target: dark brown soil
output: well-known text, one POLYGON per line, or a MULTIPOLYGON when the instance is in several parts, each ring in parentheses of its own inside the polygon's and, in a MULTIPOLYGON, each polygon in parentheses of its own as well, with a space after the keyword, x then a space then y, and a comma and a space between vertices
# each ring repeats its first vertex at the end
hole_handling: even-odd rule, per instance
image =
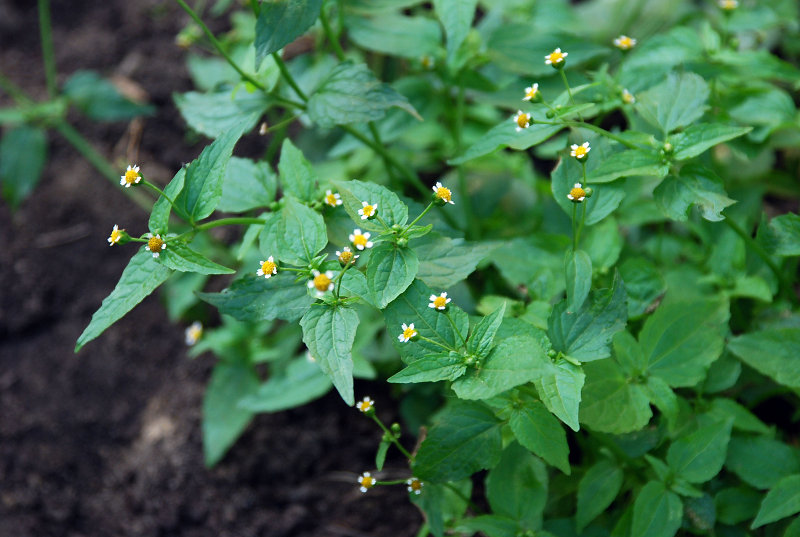
MULTIPOLYGON (((203 466, 200 426, 202 395, 215 359, 208 355, 192 361, 186 357, 182 328, 169 323, 156 295, 147 299, 122 321, 75 356, 72 345, 100 303, 113 288, 132 251, 124 248, 109 248, 105 239, 114 223, 132 229, 145 229, 147 216, 55 134, 50 135, 50 159, 37 192, 15 213, 0 205, 0 537, 95 536, 411 536, 422 522, 402 487, 378 488, 363 496, 354 484, 357 474, 372 467, 380 432, 333 394, 301 409, 258 417, 220 465, 210 471, 203 466)), ((129 143, 136 125, 76 122, 98 150, 123 166, 130 159, 147 166, 153 180, 164 183, 181 163, 196 157, 200 146, 184 143, 185 128, 171 102, 172 92, 190 89, 181 50, 174 45, 174 36, 187 19, 173 4, 155 1, 116 2, 53 2, 53 16, 60 83, 77 68, 130 78, 144 90, 159 112, 144 121, 140 143, 129 143)), ((45 96, 34 2, 0 0, 0 70, 37 98, 45 96)), ((400 460, 389 460, 387 471, 393 478, 406 475, 400 460)), ((361 385, 356 391, 380 390, 379 385, 361 385)), ((11 104, 6 96, 0 93, 0 107, 11 104)))

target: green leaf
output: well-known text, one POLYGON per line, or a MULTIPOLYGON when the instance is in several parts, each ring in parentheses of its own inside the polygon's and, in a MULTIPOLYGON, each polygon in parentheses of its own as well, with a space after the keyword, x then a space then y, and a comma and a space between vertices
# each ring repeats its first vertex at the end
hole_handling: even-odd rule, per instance
POLYGON ((566 300, 555 305, 548 321, 548 334, 555 350, 562 352, 570 358, 585 362, 610 357, 609 343, 614 334, 625 327, 627 316, 625 290, 620 277, 616 275, 611 289, 598 290, 591 293, 589 299, 576 312, 568 311, 566 300))
POLYGON ((617 465, 607 459, 603 459, 588 469, 578 484, 577 499, 576 526, 580 533, 588 524, 609 507, 620 491, 623 481, 623 472, 617 465))
POLYGON ((414 474, 422 480, 436 483, 457 480, 467 477, 479 470, 494 467, 501 458, 502 446, 501 423, 488 407, 479 402, 457 401, 452 403, 439 414, 435 423, 429 431, 416 456, 413 467, 414 474))
POLYGON ((374 298, 368 287, 366 278, 363 273, 356 270, 347 270, 342 277, 340 285, 340 294, 343 296, 354 297, 358 297, 366 303, 378 309, 378 307, 375 303, 374 298))
POLYGON ((745 363, 763 374, 768 376, 780 384, 794 388, 800 388, 800 328, 772 328, 739 336, 729 341, 728 348, 745 363))
POLYGON ((466 38, 472 25, 476 10, 477 0, 433 0, 434 11, 444 27, 447 38, 446 44, 448 60, 450 62, 466 38))
POLYGON ((509 423, 514 434, 520 444, 563 472, 567 475, 571 473, 568 459, 569 449, 565 431, 560 423, 546 408, 542 403, 534 398, 526 391, 520 391, 518 402, 511 407, 511 413, 509 423))
POLYGON ((639 317, 645 313, 667 289, 666 281, 656 266, 645 258, 639 257, 630 257, 618 267, 625 285, 628 302, 628 319, 639 317))
POLYGON ((467 342, 467 350, 472 353, 481 358, 487 355, 492 348, 495 336, 503 320, 506 308, 506 304, 502 303, 500 307, 490 314, 482 318, 472 331, 467 342))
POLYGON ((528 335, 520 335, 504 339, 497 344, 481 364, 468 370, 466 374, 453 382, 452 387, 460 399, 488 399, 518 385, 524 384, 538 378, 544 368, 551 365, 544 351, 536 338, 528 335))
POLYGON ((568 312, 574 312, 580 308, 584 303, 590 291, 592 282, 592 263, 588 254, 581 250, 574 251, 569 249, 565 256, 565 270, 567 301, 566 307, 568 312))
POLYGON ((632 378, 635 377, 643 376, 647 368, 647 359, 644 355, 641 347, 634 337, 628 331, 620 331, 612 337, 615 360, 620 364, 627 375, 632 378))
POLYGON ((729 315, 728 304, 721 300, 699 300, 691 302, 673 302, 662 305, 647 319, 639 336, 639 340, 644 354, 648 361, 648 373, 660 377, 673 387, 683 387, 692 386, 703 379, 711 363, 719 357, 723 349, 724 341, 729 315))
POLYGON ((419 262, 415 252, 407 247, 401 247, 387 242, 379 244, 372 249, 369 264, 366 272, 367 284, 377 306, 382 309, 399 295, 404 292, 413 281, 419 267, 419 262))
POLYGON ((563 422, 575 431, 579 431, 579 407, 581 399, 581 391, 586 379, 581 367, 564 360, 558 360, 557 362, 547 364, 543 370, 540 377, 534 380, 537 391, 544 405, 563 422))
POLYGON ((747 437, 733 436, 730 441, 725 466, 746 483, 758 489, 766 489, 774 487, 780 480, 792 474, 800 473, 800 463, 795 449, 777 440, 761 436, 757 437, 747 437))
POLYGON ((718 123, 696 124, 677 134, 670 140, 674 148, 674 159, 681 161, 700 155, 708 149, 718 144, 741 136, 751 131, 753 127, 742 127, 718 123))
POLYGON ((680 527, 683 516, 683 507, 680 499, 675 493, 668 491, 662 483, 654 481, 650 481, 643 487, 635 497, 631 533, 631 537, 672 537, 680 527))
POLYGON ((290 197, 286 197, 284 208, 280 211, 281 217, 277 224, 277 242, 278 250, 275 255, 280 261, 294 265, 306 265, 328 244, 327 231, 323 218, 320 214, 290 197))
POLYGON ((388 379, 389 383, 408 383, 435 382, 443 380, 454 380, 460 377, 465 373, 467 368, 461 355, 452 351, 450 352, 427 356, 413 361, 405 368, 388 379))
POLYGON ((338 125, 354 123, 365 123, 383 118, 389 108, 397 107, 420 119, 419 115, 406 98, 391 87, 377 79, 365 64, 354 64, 350 62, 344 62, 336 67, 307 102, 307 111, 309 118, 321 128, 328 128, 338 125))
POLYGON ((171 269, 183 272, 192 272, 204 274, 231 274, 236 271, 218 264, 205 257, 201 254, 189 248, 184 242, 175 240, 168 243, 167 248, 162 251, 158 259, 159 263, 164 265, 171 269))
POLYGON ((703 483, 708 481, 718 474, 725 461, 733 421, 728 420, 724 422, 715 422, 704 425, 698 430, 675 441, 669 447, 666 460, 671 469, 675 472, 677 476, 691 483, 703 483))
POLYGON ((659 154, 654 150, 629 149, 613 154, 607 158, 590 173, 587 182, 591 184, 606 183, 613 181, 621 177, 636 176, 644 176, 665 177, 670 167, 659 154))
POLYGON ((221 460, 223 456, 245 429, 252 419, 254 413, 237 405, 241 399, 254 393, 258 389, 259 379, 251 368, 243 364, 220 362, 214 369, 203 400, 203 419, 202 423, 203 439, 203 448, 206 466, 211 467, 221 460))
POLYGON ((517 520, 524 529, 541 528, 543 511, 547 500, 548 479, 544 465, 526 450, 518 444, 512 443, 505 449, 499 462, 486 476, 486 495, 493 513, 517 520))
POLYGON ((391 442, 382 439, 376 452, 375 465, 377 470, 380 471, 382 470, 384 465, 386 456, 388 452, 389 447, 391 446, 391 442))
POLYGON ((405 16, 393 13, 384 13, 374 17, 351 16, 346 19, 346 24, 349 39, 362 48, 386 54, 418 60, 425 56, 433 56, 439 48, 442 40, 441 30, 436 21, 426 17, 415 17, 405 16))
POLYGON ((751 530, 764 525, 798 513, 800 513, 800 474, 796 474, 784 478, 775 485, 767 494, 762 503, 758 513, 751 526, 751 530))
MULTIPOLYGON (((594 189, 593 196, 577 206, 578 219, 585 203, 586 214, 585 225, 592 225, 599 222, 615 211, 625 197, 624 181, 615 181, 594 189)), ((551 174, 551 188, 556 201, 570 218, 576 205, 566 197, 569 192, 582 175, 582 169, 575 159, 569 158, 561 160, 551 174)))
POLYGON ((642 429, 649 421, 652 415, 646 390, 639 384, 631 381, 622 371, 619 365, 613 359, 583 364, 586 380, 582 393, 582 402, 580 406, 580 420, 585 426, 597 431, 616 434, 628 433, 642 429))
POLYGON ((319 16, 322 0, 282 0, 276 1, 260 2, 257 22, 255 43, 256 51, 256 69, 258 69, 265 57, 279 50, 293 41, 311 27, 319 16))
POLYGON ((646 121, 659 128, 665 133, 669 133, 680 127, 686 127, 701 117, 705 111, 705 107, 709 94, 708 85, 702 77, 694 73, 686 72, 679 74, 671 73, 665 82, 637 95, 636 109, 646 121))
POLYGON ((725 398, 716 398, 711 401, 711 406, 708 414, 719 421, 732 420, 734 429, 742 431, 765 435, 770 434, 771 429, 746 408, 731 399, 725 398))
POLYGON ((767 225, 761 224, 758 230, 758 239, 764 246, 767 251, 775 255, 786 256, 796 256, 800 255, 800 216, 793 213, 789 213, 772 218, 767 225))
POLYGON ((747 487, 730 487, 722 490, 717 493, 714 500, 717 516, 717 520, 723 524, 734 525, 755 517, 762 499, 764 495, 747 487))
POLYGON ((434 483, 426 482, 421 495, 409 494, 410 501, 415 504, 424 512, 431 531, 435 537, 444 537, 445 523, 460 520, 464 517, 468 503, 465 499, 472 496, 472 482, 468 478, 451 484, 452 488, 445 485, 439 485, 434 483))
POLYGON ((482 532, 488 537, 516 537, 520 532, 520 528, 518 522, 510 518, 497 515, 479 515, 479 516, 463 519, 455 529, 457 533, 467 532, 471 533, 476 532, 482 532))
POLYGON ((358 212, 362 207, 362 201, 373 205, 377 204, 378 214, 387 226, 404 225, 408 219, 408 208, 395 193, 380 185, 353 180, 345 182, 335 182, 336 186, 339 190, 345 210, 354 222, 362 229, 373 231, 384 231, 383 225, 376 219, 362 219, 358 212))
POLYGON ((285 371, 277 374, 273 373, 267 381, 259 386, 255 392, 241 398, 238 404, 239 408, 253 412, 275 412, 300 406, 321 397, 329 391, 332 385, 328 377, 321 372, 319 366, 303 357, 291 361, 285 371))
POLYGON ((271 102, 268 96, 260 91, 250 93, 244 90, 232 91, 227 90, 219 92, 202 93, 196 92, 188 92, 181 94, 174 94, 173 99, 182 116, 190 128, 211 138, 216 138, 228 131, 237 129, 244 133, 250 131, 269 107, 271 102))
POLYGON ((99 121, 115 121, 132 119, 137 116, 154 114, 156 109, 152 106, 137 104, 122 96, 111 82, 92 71, 76 71, 63 86, 63 94, 84 114, 91 119, 99 121))
POLYGON ((278 167, 281 183, 284 192, 302 201, 311 202, 315 200, 317 175, 311 164, 288 137, 283 142, 278 167))
POLYGON ((510 118, 503 121, 491 129, 480 138, 461 155, 448 161, 448 165, 455 166, 485 155, 493 153, 502 148, 509 147, 513 149, 522 150, 537 145, 546 140, 561 130, 564 126, 558 125, 551 125, 540 123, 536 123, 536 119, 543 119, 543 116, 534 116, 534 122, 530 127, 520 132, 516 132, 517 124, 510 118))
POLYGON ((680 171, 680 175, 673 175, 664 180, 653 192, 656 203, 667 216, 674 220, 685 221, 690 207, 695 204, 701 211, 703 218, 712 222, 720 221, 726 218, 720 213, 727 207, 737 202, 728 197, 724 189, 723 182, 713 171, 698 164, 690 164, 683 167, 680 171))
POLYGON ((21 202, 29 196, 39 182, 47 157, 47 141, 46 132, 42 129, 26 125, 21 125, 7 130, 0 140, 0 185, 3 197, 13 209, 17 208, 21 202))
POLYGON ((205 218, 213 212, 222 194, 222 187, 227 165, 231 157, 233 149, 242 134, 241 127, 235 127, 222 134, 211 144, 202 151, 199 157, 187 167, 184 187, 178 196, 174 201, 178 210, 189 216, 191 221, 195 222, 205 218))
POLYGON ((174 271, 156 262, 148 251, 142 249, 132 257, 122 274, 115 288, 108 297, 104 299, 102 305, 93 315, 90 323, 76 341, 75 352, 79 351, 85 344, 99 336, 106 329, 120 319, 165 281, 174 271))
POLYGON ((563 265, 564 251, 569 248, 570 239, 563 235, 538 233, 529 237, 512 239, 495 250, 491 258, 504 278, 516 286, 524 286, 533 297, 549 302, 554 297, 565 290, 565 281, 563 275, 563 265))
POLYGON ((227 167, 220 200, 217 209, 224 212, 243 212, 255 209, 261 209, 266 207, 275 200, 276 188, 276 178, 268 164, 238 157, 232 157, 227 167))
POLYGON ((650 402, 656 406, 667 419, 671 428, 676 424, 679 413, 679 407, 678 398, 666 382, 658 376, 648 376, 645 388, 650 402))
POLYGON ((496 242, 471 242, 432 234, 421 241, 417 241, 412 244, 420 260, 420 265, 417 277, 433 288, 448 289, 465 278, 474 271, 478 263, 486 257, 500 245, 496 242))
POLYGON ((303 340, 316 360, 322 370, 331 380, 346 403, 351 406, 354 404, 353 386, 353 372, 352 347, 359 321, 358 315, 352 308, 341 306, 331 306, 327 304, 319 304, 310 308, 303 317, 300 322, 303 329, 303 340))
MULTIPOLYGON (((160 195, 154 204, 149 220, 148 225, 149 230, 153 233, 165 234, 168 230, 169 222, 169 218, 172 210, 172 206, 168 200, 160 195)), ((164 188, 164 192, 170 199, 175 200, 183 189, 185 183, 186 169, 182 167, 175 175, 168 185, 164 188)), ((188 218, 185 214, 180 216, 188 218)))
POLYGON ((198 293, 199 298, 218 308, 221 314, 230 315, 240 321, 255 321, 272 320, 278 318, 291 322, 299 320, 306 312, 315 299, 308 294, 306 285, 296 283, 293 276, 288 273, 280 273, 268 279, 261 277, 248 277, 234 281, 229 288, 219 293, 198 293))

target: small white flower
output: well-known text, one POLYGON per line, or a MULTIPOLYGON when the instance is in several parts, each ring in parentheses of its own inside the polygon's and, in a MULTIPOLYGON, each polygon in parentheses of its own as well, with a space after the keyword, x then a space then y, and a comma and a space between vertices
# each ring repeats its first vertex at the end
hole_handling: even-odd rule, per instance
POLYGON ((737 9, 739 5, 738 0, 718 0, 718 4, 720 8, 727 11, 731 11, 737 9))
POLYGON ((149 239, 144 249, 152 253, 153 258, 158 258, 161 252, 166 249, 166 243, 160 236, 160 234, 153 235, 149 233, 144 236, 149 239))
POLYGON ((360 476, 358 477, 357 482, 360 486, 359 490, 363 493, 366 493, 370 488, 374 487, 376 483, 376 478, 372 477, 370 472, 365 472, 360 476))
POLYGON ((518 110, 517 114, 513 117, 513 121, 517 124, 516 131, 517 133, 529 127, 531 118, 530 114, 518 110))
POLYGON ((203 332, 203 328, 202 324, 198 321, 194 321, 190 326, 185 329, 185 343, 189 346, 193 346, 202 336, 203 332))
POLYGON ((259 263, 260 267, 256 273, 258 276, 262 276, 268 279, 273 275, 277 274, 277 265, 274 261, 273 255, 269 257, 266 261, 260 261, 259 263))
POLYGON ((578 203, 584 201, 586 196, 586 192, 582 187, 581 183, 575 183, 574 186, 567 195, 568 199, 573 202, 578 203))
POLYGON ((414 323, 409 324, 403 323, 402 328, 403 332, 398 336, 398 340, 404 343, 409 341, 413 338, 418 334, 414 327, 414 323))
POLYGON ((570 155, 575 158, 579 160, 585 159, 591 149, 588 141, 580 145, 574 144, 571 145, 571 150, 570 155))
POLYGON ((636 39, 624 35, 620 35, 620 36, 614 39, 613 42, 614 45, 621 50, 626 51, 630 50, 636 45, 637 41, 636 39))
POLYGON ((118 225, 114 225, 111 233, 107 240, 110 246, 112 246, 119 243, 123 236, 125 229, 119 230, 118 225))
POLYGON ((559 66, 564 63, 565 59, 569 54, 566 52, 562 52, 560 48, 556 48, 553 52, 545 56, 545 65, 559 66))
POLYGON ((366 220, 375 216, 377 212, 378 204, 371 204, 365 201, 362 201, 362 208, 358 210, 358 214, 360 215, 362 220, 366 220))
POLYGON ((523 98, 524 101, 530 101, 535 98, 539 92, 538 88, 539 84, 535 82, 532 86, 525 88, 525 94, 523 98))
POLYGON ((625 104, 632 104, 636 102, 635 96, 627 89, 623 89, 622 95, 622 99, 625 104))
POLYGON ((317 270, 313 270, 312 273, 314 277, 308 283, 308 288, 317 290, 315 292, 317 297, 322 297, 325 293, 333 290, 334 286, 333 279, 335 274, 331 271, 327 271, 323 273, 317 270))
POLYGON ((342 251, 336 251, 335 253, 340 263, 344 266, 354 263, 356 259, 357 259, 361 256, 357 255, 353 255, 353 253, 349 247, 344 247, 342 251))
POLYGON ((326 192, 324 200, 327 205, 334 207, 341 205, 342 201, 339 193, 334 193, 330 190, 326 190, 326 192))
POLYGON ((360 251, 362 251, 366 248, 370 248, 373 246, 373 242, 368 240, 371 235, 369 232, 362 233, 360 229, 355 229, 353 233, 349 235, 349 239, 352 244, 360 251))
POLYGON ((406 480, 407 488, 408 492, 417 495, 421 494, 424 483, 417 478, 413 477, 406 480))
POLYGON ((124 175, 120 176, 120 185, 129 188, 134 184, 138 184, 141 180, 141 176, 139 173, 140 167, 137 165, 128 165, 127 169, 124 175))
POLYGON ((369 396, 365 396, 362 401, 358 402, 355 406, 363 413, 368 413, 374 409, 374 402, 369 396))
POLYGON ((451 190, 443 186, 441 182, 437 182, 432 188, 435 196, 442 204, 446 203, 453 204, 451 190))
POLYGON ((442 311, 446 309, 448 303, 450 303, 451 299, 447 297, 447 292, 443 292, 438 296, 434 294, 430 295, 429 300, 430 300, 429 307, 430 308, 442 311))

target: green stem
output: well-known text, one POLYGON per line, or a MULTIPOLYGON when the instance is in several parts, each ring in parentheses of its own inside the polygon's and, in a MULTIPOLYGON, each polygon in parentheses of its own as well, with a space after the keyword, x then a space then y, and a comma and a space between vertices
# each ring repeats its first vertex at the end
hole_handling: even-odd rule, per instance
POLYGON ((560 75, 568 93, 569 98, 571 103, 574 107, 575 103, 575 102, 572 95, 570 86, 563 68, 562 69, 558 69, 560 75))
POLYGON ((577 211, 577 204, 573 202, 572 219, 572 225, 573 247, 573 252, 577 252, 577 231, 576 227, 577 211))
POLYGON ((391 229, 382 218, 380 215, 381 214, 375 214, 375 217, 384 228, 385 230, 389 230, 391 229))
POLYGON ((436 345, 449 351, 455 352, 459 352, 457 350, 447 345, 436 341, 421 335, 421 334, 417 333, 417 337, 432 344, 436 345))
POLYGON ((287 119, 282 120, 276 124, 272 126, 267 125, 267 133, 276 131, 285 127, 295 121, 299 117, 294 115, 290 115, 287 119))
POLYGON ((593 123, 586 123, 571 121, 564 121, 556 122, 535 120, 537 124, 561 125, 578 128, 584 128, 588 129, 617 142, 631 149, 640 149, 641 147, 602 128, 592 124, 593 123))
POLYGON ((238 65, 227 52, 211 31, 193 9, 183 0, 175 0, 188 15, 200 26, 214 47, 239 75, 245 80, 257 88, 264 92, 268 91, 266 87, 260 82, 244 71, 238 65))
POLYGON ((52 35, 51 13, 49 0, 38 0, 39 25, 43 59, 45 71, 46 82, 48 93, 51 99, 57 96, 57 74, 56 70, 54 49, 52 35))
POLYGON ((759 243, 728 215, 723 221, 738 235, 745 241, 746 245, 756 253, 768 266, 774 274, 780 283, 784 291, 788 293, 788 297, 794 304, 798 301, 792 289, 792 281, 784 276, 779 267, 759 243))
POLYGON ((6 92, 19 104, 29 104, 33 102, 20 87, 16 86, 11 80, 1 73, 0 74, 0 89, 2 89, 6 92))
POLYGON ((340 293, 341 281, 345 272, 346 272, 353 263, 349 263, 343 267, 343 268, 336 277, 334 281, 335 287, 334 295, 338 300, 340 293))
MULTIPOLYGON (((395 175, 390 161, 385 157, 381 155, 386 171, 389 176, 392 183, 395 187, 399 189, 399 185, 397 185, 397 180, 395 175)), ((381 139, 380 134, 374 122, 369 122, 368 125, 369 129, 372 134, 375 144, 378 146, 384 147, 381 139)))
POLYGON ((371 419, 381 428, 386 435, 391 441, 398 449, 409 461, 413 461, 414 457, 400 444, 395 434, 390 431, 377 416, 373 411, 370 415, 371 419))
POLYGON ((289 71, 283 60, 277 52, 273 52, 272 56, 276 63, 281 74, 297 95, 304 103, 308 101, 308 98, 299 86, 289 71))
POLYGON ((449 314, 450 313, 446 310, 444 311, 445 315, 450 323, 456 334, 459 338, 462 346, 466 347, 466 341, 465 339, 460 332, 460 331, 453 320, 449 314))
POLYGON ((345 54, 338 39, 334 34, 331 28, 325 7, 324 5, 320 11, 320 19, 325 33, 332 46, 339 61, 344 61, 345 57, 345 54))
MULTIPOLYGON (((457 170, 459 189, 461 196, 461 202, 463 209, 463 213, 467 228, 469 238, 477 239, 480 233, 478 225, 478 219, 474 218, 474 215, 463 165, 458 165, 457 170)), ((458 82, 459 80, 456 102, 456 113, 454 129, 454 135, 456 146, 456 155, 462 154, 463 140, 463 128, 465 113, 465 89, 459 75, 458 82)))
POLYGON ((434 205, 434 202, 430 202, 428 206, 410 223, 403 229, 402 233, 406 232, 429 212, 434 205))
POLYGON ((405 485, 407 483, 407 479, 399 479, 401 480, 383 481, 376 481, 376 485, 397 485, 401 484, 405 485))
POLYGON ((257 218, 247 217, 232 217, 230 218, 224 218, 204 223, 195 227, 194 231, 199 231, 213 228, 228 225, 262 225, 266 223, 266 220, 257 218))
POLYGON ((576 237, 575 241, 576 245, 579 244, 580 236, 582 232, 584 226, 586 213, 586 205, 588 200, 584 199, 581 203, 582 209, 581 215, 581 219, 578 225, 576 237))
POLYGON ((146 180, 143 180, 142 183, 145 186, 156 192, 158 195, 162 196, 169 202, 171 206, 175 209, 175 203, 164 191, 154 184, 146 180))

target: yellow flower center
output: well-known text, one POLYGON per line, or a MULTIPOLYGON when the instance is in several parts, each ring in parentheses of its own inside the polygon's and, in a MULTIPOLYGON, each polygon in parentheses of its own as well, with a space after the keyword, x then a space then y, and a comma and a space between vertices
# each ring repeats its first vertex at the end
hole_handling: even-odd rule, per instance
POLYGON ((371 488, 374 486, 375 482, 375 478, 374 478, 370 476, 362 476, 359 480, 361 485, 366 488, 371 488))
POLYGON ((584 189, 580 187, 575 187, 570 190, 570 194, 574 200, 578 200, 586 196, 586 193, 584 189))
POLYGON ((139 173, 132 169, 131 170, 127 170, 124 177, 127 184, 135 184, 136 182, 139 178, 139 173))
POLYGON ((365 412, 366 412, 370 409, 372 405, 371 402, 364 401, 360 401, 357 405, 360 411, 365 412))
POLYGON ((368 217, 372 217, 374 214, 375 210, 374 206, 370 205, 366 205, 364 206, 363 207, 363 214, 368 217))
POLYGON ((621 49, 625 50, 629 49, 633 47, 633 42, 631 38, 627 36, 621 36, 619 39, 618 43, 618 47, 621 49))
POLYGON ((445 297, 439 296, 433 300, 434 307, 438 309, 439 308, 443 308, 445 307, 447 303, 447 299, 445 297))
POLYGON ((406 328, 403 332, 403 335, 404 339, 410 339, 414 337, 417 333, 417 332, 414 328, 408 327, 410 328, 406 328))
POLYGON ((414 491, 420 491, 422 487, 422 483, 420 480, 416 479, 412 479, 409 484, 409 487, 414 491))
POLYGON ((326 203, 332 206, 336 206, 337 204, 337 200, 335 196, 336 195, 332 193, 325 196, 326 203))
POLYGON ((533 99, 536 95, 538 91, 538 88, 532 87, 526 92, 525 97, 529 99, 533 99))
POLYGON ((340 262, 344 264, 347 264, 353 260, 353 253, 350 251, 344 250, 346 251, 342 251, 339 257, 340 262))
POLYGON ((449 188, 443 187, 439 187, 436 191, 436 197, 446 202, 450 202, 452 194, 449 188))
POLYGON ((583 146, 579 146, 574 150, 575 154, 575 158, 579 159, 584 157, 587 153, 587 148, 583 146))
POLYGON ((562 52, 555 51, 550 54, 549 54, 548 58, 552 64, 557 64, 561 62, 562 61, 564 56, 562 52))
POLYGON ((332 282, 330 278, 324 273, 320 273, 320 274, 314 277, 313 282, 314 286, 318 291, 322 292, 326 292, 332 282))
POLYGON ((261 268, 262 272, 266 275, 271 274, 275 271, 277 267, 276 263, 275 263, 271 261, 267 260, 262 263, 261 268))
POLYGON ((110 235, 111 244, 115 244, 119 242, 121 239, 123 230, 113 229, 110 235))
POLYGON ((353 244, 357 246, 366 247, 368 240, 366 236, 362 234, 356 234, 353 238, 353 244))
MULTIPOLYGON (((527 113, 523 113, 518 115, 517 120, 517 125, 521 128, 527 128, 529 121, 529 116, 527 113)), ((437 194, 438 196, 438 191, 437 194)))
POLYGON ((164 244, 163 240, 157 236, 152 236, 148 241, 148 248, 150 252, 155 253, 160 253, 164 244))

